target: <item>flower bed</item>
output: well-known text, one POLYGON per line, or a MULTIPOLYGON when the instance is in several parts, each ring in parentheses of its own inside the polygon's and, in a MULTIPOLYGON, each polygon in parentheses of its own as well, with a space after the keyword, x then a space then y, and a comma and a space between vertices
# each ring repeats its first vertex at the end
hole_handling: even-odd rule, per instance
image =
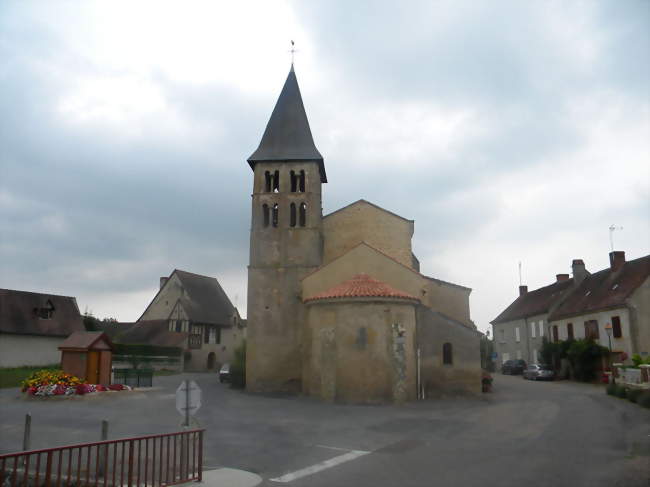
POLYGON ((94 392, 112 391, 131 390, 131 387, 120 384, 113 384, 106 386, 99 384, 91 384, 83 383, 81 379, 70 374, 67 374, 59 370, 41 370, 33 373, 26 379, 22 383, 22 391, 30 395, 43 397, 50 396, 59 396, 82 395, 94 392))

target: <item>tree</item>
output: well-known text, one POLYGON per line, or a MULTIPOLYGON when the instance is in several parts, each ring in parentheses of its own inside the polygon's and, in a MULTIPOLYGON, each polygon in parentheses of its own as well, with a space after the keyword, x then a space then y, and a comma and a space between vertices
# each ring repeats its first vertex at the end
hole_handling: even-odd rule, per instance
POLYGON ((246 339, 234 350, 234 359, 230 369, 231 388, 241 388, 245 387, 246 375, 246 339))
POLYGON ((495 365, 492 359, 492 354, 494 351, 494 345, 493 341, 489 337, 489 335, 482 335, 480 341, 481 365, 483 369, 492 372, 495 370, 495 365))
POLYGON ((567 356, 573 368, 574 374, 576 379, 587 382, 592 380, 596 377, 596 373, 602 360, 602 357, 606 356, 610 353, 607 348, 596 344, 592 338, 584 339, 573 340, 567 351, 567 356))

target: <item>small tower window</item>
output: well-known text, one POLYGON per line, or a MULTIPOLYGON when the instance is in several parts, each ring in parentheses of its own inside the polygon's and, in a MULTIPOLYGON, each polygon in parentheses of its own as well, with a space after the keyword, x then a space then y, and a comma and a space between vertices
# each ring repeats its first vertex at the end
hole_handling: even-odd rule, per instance
POLYGON ((270 220, 269 207, 267 204, 263 204, 262 208, 263 212, 263 223, 264 227, 268 227, 269 225, 270 220))
POLYGON ((303 170, 300 171, 299 182, 299 191, 304 193, 305 191, 305 171, 303 170))
POLYGON ((296 225, 296 207, 295 203, 291 203, 290 206, 290 225, 291 227, 295 227, 296 225))
POLYGON ((300 204, 299 211, 299 223, 300 227, 305 227, 306 225, 306 211, 307 207, 305 203, 304 202, 300 204))
POLYGON ((273 182, 273 192, 279 192, 280 186, 280 181, 279 170, 275 170, 277 171, 274 171, 273 179, 272 184, 273 182))
POLYGON ((291 169, 290 174, 291 192, 294 193, 297 191, 298 181, 298 179, 294 171, 292 170, 291 169))
POLYGON ((443 358, 443 364, 448 365, 452 365, 453 363, 453 357, 452 344, 448 342, 443 344, 442 350, 443 358))
POLYGON ((272 190, 272 177, 270 172, 266 170, 265 175, 265 192, 271 192, 272 190))
POLYGON ((273 227, 278 227, 279 213, 279 208, 277 203, 273 205, 272 212, 272 223, 273 227))

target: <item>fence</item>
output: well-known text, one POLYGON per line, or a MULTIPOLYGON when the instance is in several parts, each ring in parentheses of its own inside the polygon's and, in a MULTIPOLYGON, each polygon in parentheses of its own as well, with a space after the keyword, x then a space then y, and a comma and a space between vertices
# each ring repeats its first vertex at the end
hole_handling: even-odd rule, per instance
POLYGON ((122 384, 134 387, 152 387, 153 375, 153 369, 113 369, 113 382, 115 383, 122 384))
POLYGON ((91 486, 114 487, 152 487, 173 485, 191 481, 201 481, 203 462, 203 429, 198 429, 174 433, 104 441, 0 455, 0 485, 14 487, 87 487, 91 486))
POLYGON ((650 365, 646 364, 639 365, 639 368, 628 368, 618 362, 613 365, 613 371, 616 382, 635 388, 650 389, 650 365))

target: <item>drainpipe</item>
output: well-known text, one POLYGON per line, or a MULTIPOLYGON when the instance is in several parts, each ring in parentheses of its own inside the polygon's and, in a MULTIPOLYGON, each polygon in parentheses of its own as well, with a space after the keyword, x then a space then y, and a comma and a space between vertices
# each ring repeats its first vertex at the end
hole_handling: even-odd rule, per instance
POLYGON ((422 399, 423 393, 422 395, 421 384, 421 354, 420 349, 418 346, 416 353, 416 362, 417 374, 416 378, 417 396, 418 399, 422 399))

